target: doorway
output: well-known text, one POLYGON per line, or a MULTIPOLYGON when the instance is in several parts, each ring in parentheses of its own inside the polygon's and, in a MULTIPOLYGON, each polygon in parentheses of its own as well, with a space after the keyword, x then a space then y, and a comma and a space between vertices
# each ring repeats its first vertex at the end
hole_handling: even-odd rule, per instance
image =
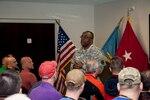
POLYGON ((26 56, 30 56, 33 60, 35 69, 33 71, 34 73, 37 77, 39 80, 38 69, 38 68, 43 61, 48 60, 55 60, 55 24, 53 23, 0 23, 0 56, 2 60, 2 57, 8 54, 12 53, 17 60, 20 68, 20 61, 21 57, 26 56))

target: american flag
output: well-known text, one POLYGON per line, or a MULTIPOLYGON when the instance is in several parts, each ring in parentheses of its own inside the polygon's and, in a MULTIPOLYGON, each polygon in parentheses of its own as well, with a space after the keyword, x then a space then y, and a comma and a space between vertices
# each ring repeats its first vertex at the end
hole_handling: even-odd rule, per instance
POLYGON ((57 55, 58 53, 57 58, 58 68, 57 66, 58 70, 57 68, 58 72, 58 79, 56 83, 56 88, 59 92, 63 94, 64 93, 65 85, 64 87, 65 76, 66 72, 65 74, 65 69, 64 69, 66 66, 71 60, 75 52, 75 48, 76 48, 72 41, 70 39, 60 25, 59 28, 58 38, 57 45, 57 55))

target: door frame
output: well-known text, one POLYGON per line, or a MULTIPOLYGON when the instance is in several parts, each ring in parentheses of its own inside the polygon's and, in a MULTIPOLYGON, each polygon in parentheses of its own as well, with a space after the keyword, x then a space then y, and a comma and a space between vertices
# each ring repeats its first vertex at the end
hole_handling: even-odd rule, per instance
POLYGON ((30 19, 26 18, 0 18, 0 23, 44 23, 42 24, 47 23, 53 23, 55 26, 55 60, 57 57, 57 45, 58 33, 58 28, 59 30, 58 22, 60 25, 60 19, 32 19, 28 18, 30 19))

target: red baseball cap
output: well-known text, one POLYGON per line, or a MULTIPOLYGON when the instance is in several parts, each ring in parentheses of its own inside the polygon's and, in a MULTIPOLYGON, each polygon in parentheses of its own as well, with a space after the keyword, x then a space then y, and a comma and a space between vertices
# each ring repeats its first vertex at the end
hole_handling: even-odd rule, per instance
POLYGON ((54 74, 57 66, 57 62, 55 61, 47 61, 43 62, 40 66, 38 72, 39 70, 39 76, 42 78, 51 78, 54 74))

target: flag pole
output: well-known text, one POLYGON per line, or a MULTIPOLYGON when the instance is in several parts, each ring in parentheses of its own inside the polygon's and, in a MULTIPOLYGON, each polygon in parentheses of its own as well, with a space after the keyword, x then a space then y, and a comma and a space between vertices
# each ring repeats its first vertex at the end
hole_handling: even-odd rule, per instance
POLYGON ((59 27, 60 25, 61 27, 60 23, 60 20, 56 19, 55 20, 59 27))
POLYGON ((127 18, 129 18, 130 14, 130 9, 129 11, 130 7, 127 11, 127 18))
POLYGON ((125 17, 121 17, 119 22, 118 23, 119 27, 120 25, 120 24, 124 18, 125 17))

